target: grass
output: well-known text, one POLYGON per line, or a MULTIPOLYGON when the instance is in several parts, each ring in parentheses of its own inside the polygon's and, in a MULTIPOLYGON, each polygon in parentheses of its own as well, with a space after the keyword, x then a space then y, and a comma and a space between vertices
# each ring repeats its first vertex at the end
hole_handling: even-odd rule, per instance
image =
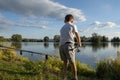
MULTIPOLYGON (((11 49, 0 49, 0 80, 62 80, 63 75, 62 70, 63 70, 62 66, 63 62, 58 58, 49 57, 49 59, 48 60, 44 60, 36 62, 34 62, 26 58, 16 54, 16 51, 15 51, 11 49)), ((101 62, 97 65, 97 69, 95 70, 94 70, 90 67, 85 64, 83 64, 77 61, 76 64, 77 64, 78 74, 79 80, 119 80, 120 76, 120 64, 119 59, 115 59, 117 60, 106 60, 101 62)), ((69 64, 68 71, 68 80, 70 80, 72 75, 71 68, 69 64)))
POLYGON ((100 78, 105 78, 109 80, 119 80, 120 78, 120 58, 116 58, 115 60, 111 59, 105 60, 106 61, 101 61, 98 65, 96 71, 97 76, 100 78))

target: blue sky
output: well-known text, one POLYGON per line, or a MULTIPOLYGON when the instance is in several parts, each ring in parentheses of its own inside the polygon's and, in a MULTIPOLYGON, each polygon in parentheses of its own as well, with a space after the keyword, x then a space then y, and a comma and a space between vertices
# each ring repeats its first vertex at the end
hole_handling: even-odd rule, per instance
POLYGON ((119 36, 120 38, 120 9, 119 11, 120 5, 120 0, 0 0, 0 36, 9 37, 10 37, 14 34, 20 34, 25 38, 34 38, 41 39, 45 36, 50 36, 48 37, 53 38, 54 35, 59 34, 59 32, 60 28, 64 25, 63 20, 65 15, 68 14, 73 14, 76 20, 75 23, 77 25, 79 32, 80 35, 83 36, 91 36, 91 34, 95 32, 101 35, 105 35, 111 38, 114 36, 119 36))

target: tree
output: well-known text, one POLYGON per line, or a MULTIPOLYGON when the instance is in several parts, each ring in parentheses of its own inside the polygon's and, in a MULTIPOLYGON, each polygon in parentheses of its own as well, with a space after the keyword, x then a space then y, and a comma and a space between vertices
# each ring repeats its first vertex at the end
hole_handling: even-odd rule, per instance
POLYGON ((100 37, 102 38, 101 41, 104 42, 108 42, 108 37, 104 36, 100 37))
POLYGON ((49 37, 47 36, 44 37, 44 42, 48 42, 49 41, 49 37))
POLYGON ((29 42, 29 39, 25 38, 21 40, 24 42, 29 42))
POLYGON ((61 41, 60 40, 60 35, 55 35, 54 37, 54 41, 57 42, 61 41))
POLYGON ((84 36, 79 37, 81 38, 81 42, 87 42, 89 38, 88 38, 84 36))
POLYGON ((113 37, 111 40, 111 42, 120 42, 120 38, 118 37, 113 37))
POLYGON ((13 42, 21 42, 22 40, 22 36, 19 34, 13 34, 15 35, 11 35, 13 36, 11 37, 13 42))
POLYGON ((91 42, 98 43, 102 42, 101 41, 101 35, 100 37, 97 33, 93 33, 91 38, 91 42))

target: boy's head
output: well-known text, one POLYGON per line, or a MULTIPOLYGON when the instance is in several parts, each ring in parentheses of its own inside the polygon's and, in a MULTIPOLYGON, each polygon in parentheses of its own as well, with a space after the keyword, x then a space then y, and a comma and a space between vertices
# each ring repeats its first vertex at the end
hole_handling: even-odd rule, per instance
POLYGON ((67 23, 65 22, 69 22, 73 23, 74 22, 74 18, 73 15, 69 14, 65 16, 65 18, 64 22, 67 23))

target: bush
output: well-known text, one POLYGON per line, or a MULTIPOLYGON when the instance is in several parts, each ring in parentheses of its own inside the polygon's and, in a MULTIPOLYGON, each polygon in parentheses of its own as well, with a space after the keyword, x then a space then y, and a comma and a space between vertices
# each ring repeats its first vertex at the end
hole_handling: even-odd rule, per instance
POLYGON ((101 61, 98 65, 96 71, 97 77, 102 78, 104 78, 112 80, 119 80, 120 78, 120 62, 117 60, 104 60, 106 61, 101 61))
POLYGON ((49 59, 44 61, 42 61, 38 62, 43 64, 38 64, 44 67, 42 68, 48 69, 46 70, 51 70, 55 72, 60 72, 62 69, 62 61, 60 59, 52 58, 54 57, 49 57, 49 59))
POLYGON ((91 77, 95 77, 96 74, 94 70, 89 66, 85 64, 83 64, 77 61, 77 65, 76 63, 78 71, 79 76, 80 75, 83 75, 89 77, 87 76, 91 77))
POLYGON ((10 62, 8 61, 18 62, 16 61, 20 62, 18 61, 23 62, 29 62, 30 60, 29 59, 16 54, 16 51, 11 49, 0 49, 0 59, 6 61, 10 62))
POLYGON ((15 59, 17 56, 15 51, 10 49, 3 49, 1 50, 0 51, 0 58, 6 60, 6 61, 10 61, 11 59, 15 59))

